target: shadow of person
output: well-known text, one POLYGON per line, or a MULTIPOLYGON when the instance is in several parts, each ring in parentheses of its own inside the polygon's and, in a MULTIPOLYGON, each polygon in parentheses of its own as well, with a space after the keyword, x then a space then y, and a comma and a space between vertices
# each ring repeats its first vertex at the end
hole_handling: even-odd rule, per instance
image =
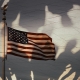
POLYGON ((61 0, 57 1, 59 0, 53 1, 55 0, 51 1, 53 0, 49 0, 48 2, 49 6, 48 4, 49 11, 53 13, 53 14, 57 14, 61 16, 61 22, 64 27, 71 27, 73 24, 69 16, 68 15, 69 10, 70 12, 70 9, 72 9, 74 4, 79 5, 80 5, 80 1, 78 0, 74 1, 76 0, 61 0))
MULTIPOLYGON (((19 22, 18 20, 18 22, 21 27, 28 29, 28 31, 31 31, 36 32, 39 28, 40 27, 44 26, 45 22, 45 6, 47 5, 50 12, 54 13, 52 14, 57 14, 61 16, 61 21, 64 27, 68 26, 69 28, 72 24, 72 21, 71 20, 67 14, 68 11, 73 8, 73 4, 74 4, 76 3, 72 2, 71 3, 65 0, 63 1, 64 0, 57 1, 59 0, 54 1, 56 0, 23 0, 25 1, 20 0, 14 1, 15 0, 10 0, 7 14, 7 18, 9 26, 12 26, 12 24, 16 19, 16 18, 20 12, 19 22)), ((45 29, 51 30, 48 26, 48 28, 45 27, 45 29)), ((16 27, 16 22, 15 25, 16 27)))
MULTIPOLYGON (((75 76, 74 76, 73 80, 77 80, 77 78, 78 78, 80 73, 79 72, 80 67, 79 62, 80 58, 79 60, 80 53, 79 55, 80 51, 78 51, 78 52, 74 54, 72 53, 72 49, 75 48, 77 43, 75 39, 70 41, 69 41, 66 46, 65 51, 62 53, 61 54, 57 60, 58 64, 60 62, 62 66, 61 68, 60 66, 60 68, 62 72, 62 73, 60 72, 59 74, 61 73, 62 75, 63 71, 64 73, 65 69, 71 68, 71 70, 65 75, 60 79, 63 80, 64 80, 68 77, 73 73, 75 72, 75 76), (66 67, 66 66, 70 64, 72 66, 66 67)), ((60 74, 59 78, 61 77, 61 75, 60 74)))
POLYGON ((48 6, 48 10, 54 14, 57 14, 61 16, 61 21, 63 26, 66 27, 66 26, 68 27, 72 26, 73 23, 72 22, 70 18, 67 13, 69 12, 69 10, 73 8, 73 4, 75 4, 80 5, 80 1, 74 1, 76 0, 71 1, 63 0, 57 1, 59 0, 54 1, 56 0, 23 0, 25 1, 20 0, 14 1, 15 0, 10 0, 8 5, 7 18, 8 26, 10 27, 14 27, 18 29, 20 28, 22 29, 23 27, 23 30, 27 30, 26 29, 30 32, 38 32, 38 29, 39 31, 42 27, 42 32, 49 34, 47 35, 51 35, 51 34, 53 31, 54 27, 53 25, 49 26, 51 25, 48 26, 48 24, 46 27, 45 22, 46 15, 45 6, 48 6))
POLYGON ((72 67, 68 74, 67 74, 61 79, 63 80, 68 77, 74 72, 75 72, 75 76, 74 76, 73 80, 77 80, 79 76, 80 72, 79 71, 80 67, 79 62, 80 58, 79 60, 80 53, 79 55, 80 51, 80 50, 74 54, 70 51, 74 48, 75 48, 77 42, 75 41, 77 40, 72 40, 69 42, 68 43, 65 49, 66 53, 68 49, 68 52, 69 56, 67 60, 69 61, 69 64, 71 64, 71 68, 72 67), (71 47, 71 45, 72 45, 72 46, 71 47))

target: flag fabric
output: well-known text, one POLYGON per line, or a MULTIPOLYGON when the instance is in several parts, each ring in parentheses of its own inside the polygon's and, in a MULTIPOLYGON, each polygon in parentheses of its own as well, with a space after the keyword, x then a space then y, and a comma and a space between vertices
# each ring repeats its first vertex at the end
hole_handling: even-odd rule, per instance
POLYGON ((42 33, 38 33, 26 32, 18 30, 8 27, 7 30, 8 28, 8 34, 7 49, 7 54, 9 54, 25 58, 27 58, 39 60, 55 60, 55 56, 56 54, 55 50, 55 46, 52 42, 52 38, 51 38, 46 34, 42 33))

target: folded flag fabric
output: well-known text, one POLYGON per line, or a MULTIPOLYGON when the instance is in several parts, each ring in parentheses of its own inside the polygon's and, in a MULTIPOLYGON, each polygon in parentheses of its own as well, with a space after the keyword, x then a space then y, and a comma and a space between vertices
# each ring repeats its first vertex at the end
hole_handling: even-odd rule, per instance
POLYGON ((55 56, 56 54, 55 50, 55 46, 52 42, 52 38, 51 38, 46 34, 42 33, 38 33, 26 32, 18 30, 8 27, 7 26, 8 31, 8 35, 7 48, 7 54, 9 54, 25 58, 27 58, 39 60, 55 60, 55 56))

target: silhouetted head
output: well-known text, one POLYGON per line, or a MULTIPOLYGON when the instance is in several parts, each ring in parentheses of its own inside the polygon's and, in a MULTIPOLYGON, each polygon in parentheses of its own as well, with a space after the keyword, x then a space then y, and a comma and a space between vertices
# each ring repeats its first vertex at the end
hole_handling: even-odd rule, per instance
POLYGON ((76 45, 77 43, 76 39, 72 39, 74 40, 70 40, 66 45, 65 50, 71 51, 76 45))

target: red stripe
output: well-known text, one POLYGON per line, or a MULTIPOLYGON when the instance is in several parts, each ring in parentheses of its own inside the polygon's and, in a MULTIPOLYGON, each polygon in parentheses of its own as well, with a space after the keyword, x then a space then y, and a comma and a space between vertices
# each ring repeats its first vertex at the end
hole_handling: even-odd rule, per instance
POLYGON ((29 39, 38 40, 50 40, 50 38, 43 38, 45 37, 41 38, 38 38, 28 37, 29 39))
MULTIPOLYGON (((25 54, 30 54, 35 55, 33 54, 38 55, 40 55, 44 57, 47 56, 45 57, 49 56, 50 56, 50 57, 55 55, 54 52, 43 52, 45 53, 34 51, 34 49, 31 53, 29 49, 29 51, 24 51, 13 48, 8 48, 7 50, 10 50, 10 52, 14 51, 18 52, 22 54, 22 53, 25 54)), ((31 50, 32 50, 32 49, 31 48, 31 50)), ((8 52, 9 51, 7 51, 7 52, 8 52)))
POLYGON ((38 51, 43 52, 41 50, 34 47, 25 47, 18 45, 12 44, 8 44, 9 46, 13 46, 24 49, 31 49, 40 50, 38 51))
MULTIPOLYGON (((14 51, 22 52, 22 53, 31 53, 34 54, 37 53, 38 54, 38 52, 22 51, 21 50, 15 49, 11 47, 11 48, 7 48, 8 50, 14 50, 14 51)), ((42 52, 40 54, 42 53, 44 54, 47 55, 47 54, 53 54, 54 56, 55 52, 43 52, 37 49, 36 50, 42 52)), ((33 49, 33 51, 35 50, 33 49)), ((31 49, 32 50, 32 49, 31 49)))
MULTIPOLYGON (((47 45, 49 44, 45 45, 42 46, 44 47, 38 47, 41 49, 55 49, 55 46, 53 44, 48 47, 47 45), (52 48, 52 46, 53 46, 53 47, 52 48)), ((12 43, 6 43, 11 46, 11 45, 14 46, 19 47, 24 49, 28 49, 31 48, 32 50, 32 47, 26 47, 18 45, 17 46, 17 42, 16 44, 12 43)), ((31 43, 29 43, 25 45, 34 45, 34 49, 35 47, 35 45, 31 43)), ((41 45, 43 44, 38 44, 41 45)), ((37 47, 37 46, 36 45, 36 47, 37 47)))
MULTIPOLYGON (((39 38, 38 36, 42 36, 42 38, 44 38, 44 36, 48 37, 48 39, 52 41, 52 38, 48 36, 47 34, 44 33, 31 33, 31 32, 27 32, 27 36, 28 38, 33 35, 33 36, 37 36, 39 38)), ((34 37, 31 37, 31 38, 34 38, 34 37)), ((36 37, 35 38, 36 38, 36 37)))
POLYGON ((44 58, 35 57, 31 56, 23 56, 13 53, 14 52, 8 53, 7 51, 7 55, 8 54, 14 55, 20 57, 33 59, 40 60, 55 60, 54 57, 51 57, 47 59, 46 57, 46 59, 44 58))

